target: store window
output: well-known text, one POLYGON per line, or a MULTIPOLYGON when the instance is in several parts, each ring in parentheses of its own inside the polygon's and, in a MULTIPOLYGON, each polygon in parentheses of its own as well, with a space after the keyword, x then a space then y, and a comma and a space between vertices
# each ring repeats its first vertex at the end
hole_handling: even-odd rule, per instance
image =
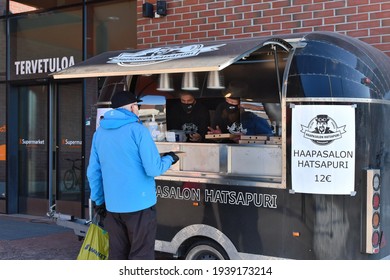
POLYGON ((137 46, 137 31, 136 27, 137 13, 137 1, 122 0, 120 1, 113 1, 98 3, 92 3, 87 6, 87 20, 88 24, 87 29, 87 52, 88 58, 106 51, 113 50, 120 50, 134 48, 137 46))
POLYGON ((68 67, 82 60, 82 12, 81 8, 69 8, 48 13, 36 14, 25 14, 10 19, 10 50, 11 64, 10 77, 17 80, 24 79, 46 78, 49 73, 58 71, 68 67))
MULTIPOLYGON (((17 1, 9 1, 9 5, 10 13, 12 14, 16 14, 20 13, 29 12, 45 9, 49 9, 67 5, 81 3, 84 1, 80 0, 59 0, 53 1, 31 0, 19 0, 17 1)), ((5 4, 6 0, 1 0, 3 1, 5 6, 5 4)))
POLYGON ((3 80, 5 80, 6 76, 6 32, 5 34, 6 28, 6 24, 4 20, 0 20, 0 81, 3 80))

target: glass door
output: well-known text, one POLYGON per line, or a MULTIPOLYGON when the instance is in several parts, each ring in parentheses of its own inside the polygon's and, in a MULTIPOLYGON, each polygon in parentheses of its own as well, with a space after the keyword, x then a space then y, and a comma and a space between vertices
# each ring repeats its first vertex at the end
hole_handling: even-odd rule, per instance
POLYGON ((77 216, 81 215, 84 203, 85 176, 83 154, 83 88, 82 83, 68 83, 66 84, 58 84, 56 92, 51 94, 48 85, 35 85, 23 86, 16 88, 18 111, 18 213, 33 215, 45 215, 55 203, 54 209, 58 212, 77 216))
POLYGON ((19 87, 17 91, 18 99, 18 191, 19 189, 18 212, 21 213, 35 215, 41 215, 46 213, 48 209, 48 87, 45 85, 35 85, 19 87))
POLYGON ((85 182, 85 178, 83 152, 83 137, 82 133, 83 129, 83 90, 82 83, 68 83, 64 84, 58 84, 56 99, 56 111, 55 115, 57 119, 54 123, 56 123, 56 169, 55 167, 56 179, 56 211, 61 213, 68 214, 80 217, 83 206, 85 182))

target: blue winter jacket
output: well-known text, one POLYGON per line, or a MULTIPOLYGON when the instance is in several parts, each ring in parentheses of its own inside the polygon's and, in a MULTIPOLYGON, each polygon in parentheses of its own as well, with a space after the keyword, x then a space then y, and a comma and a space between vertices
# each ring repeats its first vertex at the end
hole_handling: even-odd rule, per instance
POLYGON ((123 108, 108 111, 104 114, 104 118, 100 121, 100 125, 93 137, 89 165, 87 171, 87 175, 91 190, 90 199, 99 205, 105 202, 108 211, 118 213, 133 212, 145 209, 156 204, 156 190, 154 177, 163 174, 172 164, 173 160, 171 156, 165 156, 161 157, 153 140, 148 129, 144 127, 135 114, 123 108))

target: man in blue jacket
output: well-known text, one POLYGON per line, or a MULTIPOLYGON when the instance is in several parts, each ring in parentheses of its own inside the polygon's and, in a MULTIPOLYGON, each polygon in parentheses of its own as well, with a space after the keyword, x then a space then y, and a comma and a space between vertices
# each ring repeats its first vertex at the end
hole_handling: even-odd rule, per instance
POLYGON ((106 208, 107 214, 104 220, 104 226, 109 235, 110 241, 109 259, 154 259, 154 247, 157 223, 155 205, 157 201, 154 177, 162 174, 180 159, 172 151, 161 157, 148 129, 139 121, 139 101, 133 93, 126 91, 115 92, 111 100, 113 110, 107 111, 93 137, 90 157, 87 175, 91 190, 90 198, 99 209, 106 208))

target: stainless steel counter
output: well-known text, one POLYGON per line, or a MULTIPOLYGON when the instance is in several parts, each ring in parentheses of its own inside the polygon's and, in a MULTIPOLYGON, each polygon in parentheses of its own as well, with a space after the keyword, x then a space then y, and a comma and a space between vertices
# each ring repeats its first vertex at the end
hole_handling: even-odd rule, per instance
POLYGON ((234 185, 244 185, 277 188, 282 188, 281 184, 282 170, 282 150, 281 145, 261 144, 228 144, 206 143, 156 142, 158 149, 160 153, 171 151, 180 151, 185 152, 180 155, 180 160, 174 165, 164 174, 155 179, 162 180, 189 181, 193 182, 212 183, 234 185))

